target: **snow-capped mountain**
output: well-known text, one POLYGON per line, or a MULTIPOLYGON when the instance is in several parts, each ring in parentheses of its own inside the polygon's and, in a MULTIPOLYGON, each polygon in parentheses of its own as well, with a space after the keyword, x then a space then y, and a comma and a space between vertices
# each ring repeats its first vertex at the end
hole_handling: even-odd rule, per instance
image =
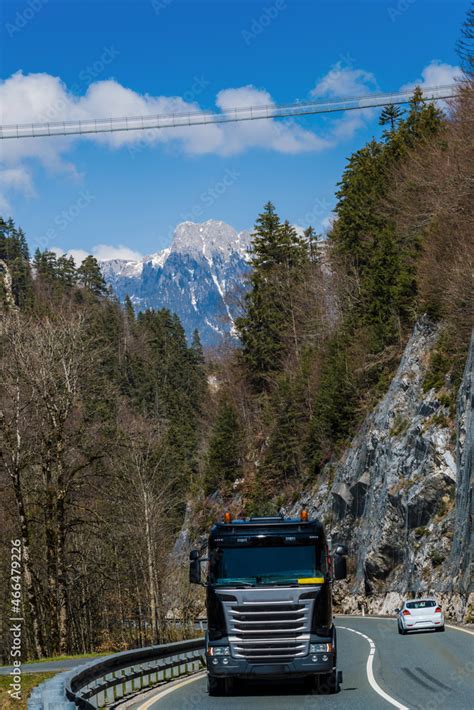
POLYGON ((137 311, 153 308, 167 308, 179 316, 189 338, 195 328, 199 330, 203 344, 207 346, 216 346, 226 338, 235 338, 234 320, 239 310, 239 301, 245 288, 245 277, 248 270, 248 250, 250 243, 249 232, 238 232, 222 221, 210 220, 204 223, 184 222, 176 227, 171 246, 157 253, 144 257, 142 261, 113 260, 100 262, 106 281, 111 284, 118 298, 122 301, 129 295, 137 311))

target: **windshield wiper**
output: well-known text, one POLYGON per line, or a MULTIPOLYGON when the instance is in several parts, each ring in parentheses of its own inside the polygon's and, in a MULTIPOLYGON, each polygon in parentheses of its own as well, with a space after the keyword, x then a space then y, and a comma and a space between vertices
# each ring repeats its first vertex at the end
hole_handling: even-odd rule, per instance
POLYGON ((271 579, 259 578, 259 584, 272 585, 298 586, 298 583, 293 579, 271 579))

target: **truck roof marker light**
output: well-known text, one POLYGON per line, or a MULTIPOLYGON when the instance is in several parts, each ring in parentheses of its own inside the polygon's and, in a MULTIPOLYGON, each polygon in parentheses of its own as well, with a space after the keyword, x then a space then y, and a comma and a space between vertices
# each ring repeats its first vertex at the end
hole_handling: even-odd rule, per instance
POLYGON ((304 522, 307 522, 309 518, 308 511, 304 509, 303 509, 300 514, 300 520, 304 522))
POLYGON ((227 510, 224 514, 224 523, 226 523, 227 524, 232 522, 232 517, 230 512, 228 511, 227 510))

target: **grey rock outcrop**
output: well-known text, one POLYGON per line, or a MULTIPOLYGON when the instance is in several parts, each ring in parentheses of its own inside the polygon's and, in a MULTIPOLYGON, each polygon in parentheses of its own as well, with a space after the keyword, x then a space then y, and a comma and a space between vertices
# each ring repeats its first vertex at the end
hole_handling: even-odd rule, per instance
POLYGON ((459 392, 457 403, 457 435, 456 458, 457 475, 456 488, 456 502, 454 520, 454 535, 450 561, 454 588, 459 589, 466 595, 473 592, 473 582, 474 564, 473 560, 474 542, 472 523, 474 512, 474 483, 473 478, 474 456, 474 332, 471 339, 469 352, 459 392))
POLYGON ((451 415, 448 402, 434 390, 424 391, 423 384, 431 352, 437 341, 440 329, 424 317, 417 324, 407 344, 397 371, 384 398, 368 416, 340 460, 328 464, 314 487, 301 497, 292 512, 304 505, 313 514, 323 519, 333 540, 349 543, 351 573, 347 583, 337 585, 336 594, 341 610, 356 611, 363 604, 368 610, 391 613, 404 595, 434 593, 442 598, 455 619, 469 617, 470 567, 472 524, 472 491, 473 401, 472 376, 474 343, 473 339, 458 398, 456 423, 451 415))

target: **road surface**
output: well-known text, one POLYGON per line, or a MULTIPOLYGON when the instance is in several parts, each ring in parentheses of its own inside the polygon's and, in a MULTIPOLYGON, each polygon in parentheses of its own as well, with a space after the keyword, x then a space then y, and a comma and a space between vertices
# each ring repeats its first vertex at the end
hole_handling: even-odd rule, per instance
POLYGON ((425 632, 402 636, 398 634, 395 619, 338 617, 335 622, 338 629, 338 666, 343 672, 343 682, 340 692, 332 696, 313 695, 300 684, 239 683, 234 696, 224 698, 209 698, 206 691, 206 681, 203 675, 177 682, 174 687, 162 688, 133 704, 133 710, 203 710, 207 709, 246 710, 275 710, 293 707, 303 710, 318 708, 325 710, 348 708, 352 710, 375 710, 393 707, 423 710, 467 710, 473 707, 474 687, 474 633, 447 627, 445 633, 425 632))
MULTIPOLYGON (((22 664, 21 669, 22 673, 32 673, 57 672, 66 671, 91 662, 91 661, 99 657, 95 656, 78 658, 74 658, 58 661, 48 661, 22 664)), ((0 666, 0 675, 8 675, 13 667, 11 666, 0 666)))

